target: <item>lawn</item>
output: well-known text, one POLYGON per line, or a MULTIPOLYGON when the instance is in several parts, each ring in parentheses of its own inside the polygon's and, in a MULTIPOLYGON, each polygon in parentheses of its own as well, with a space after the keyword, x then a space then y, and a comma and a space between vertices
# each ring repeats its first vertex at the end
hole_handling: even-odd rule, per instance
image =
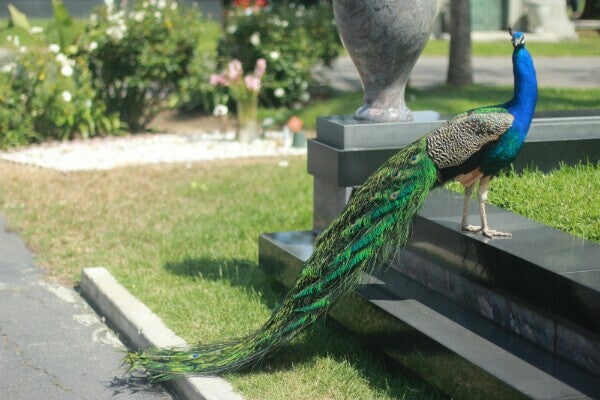
MULTIPOLYGON (((579 39, 577 42, 535 42, 535 49, 531 51, 533 56, 552 56, 567 57, 590 56, 598 56, 600 53, 600 36, 598 32, 594 31, 578 31, 579 39)), ((506 41, 493 41, 487 42, 477 41, 472 43, 472 54, 475 56, 504 56, 506 53, 506 41)), ((449 52, 449 40, 431 39, 422 53, 426 56, 448 56, 449 52)), ((509 37, 507 32, 507 39, 509 37)))
MULTIPOLYGON (((512 171, 502 174, 493 180, 489 195, 489 202, 497 206, 545 224, 552 227, 595 242, 600 243, 600 164, 583 163, 576 166, 563 166, 549 173, 544 173, 534 170, 527 170, 520 174, 516 174, 512 171)), ((448 185, 450 189, 463 192, 459 183, 452 183, 448 185)))
MULTIPOLYGON (((288 167, 279 167, 279 159, 184 165, 134 167, 109 171, 66 174, 0 162, 0 211, 36 251, 39 263, 51 269, 53 275, 65 282, 75 282, 84 266, 105 266, 130 290, 164 319, 168 326, 189 341, 209 341, 244 334, 264 322, 283 293, 257 266, 257 235, 262 232, 311 228, 312 189, 304 158, 292 158, 288 167)), ((225 376, 248 398, 263 399, 396 399, 406 394, 411 398, 430 399, 439 397, 432 389, 422 383, 413 381, 387 365, 382 356, 330 323, 322 322, 311 332, 302 336, 256 372, 225 376)))
MULTIPOLYGON (((135 295, 152 308, 169 326, 188 341, 210 341, 241 335, 258 327, 268 316, 284 293, 257 266, 257 235, 262 232, 311 228, 311 179, 306 173, 306 160, 302 157, 288 159, 288 166, 280 166, 280 159, 245 160, 184 165, 140 166, 99 172, 63 173, 0 162, 0 212, 6 216, 10 227, 20 232, 36 252, 40 264, 50 269, 53 276, 68 284, 77 281, 82 267, 105 266, 135 295)), ((298 338, 260 368, 252 372, 226 375, 235 387, 250 399, 389 399, 402 398, 427 399, 444 398, 430 387, 389 366, 387 360, 331 322, 320 322, 314 329, 298 338)), ((565 168, 548 175, 535 172, 502 177, 493 183, 490 194, 491 202, 590 239, 600 241, 600 167, 565 168)))

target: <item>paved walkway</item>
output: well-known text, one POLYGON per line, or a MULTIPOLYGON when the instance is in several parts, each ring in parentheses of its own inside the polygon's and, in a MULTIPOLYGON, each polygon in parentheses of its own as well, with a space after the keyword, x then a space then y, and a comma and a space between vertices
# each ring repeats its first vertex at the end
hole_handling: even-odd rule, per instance
POLYGON ((36 266, 32 254, 16 234, 6 232, 4 221, 0 215, 0 399, 21 400, 100 400, 104 399, 127 400, 166 400, 172 397, 161 389, 153 388, 135 378, 125 378, 121 367, 124 348, 121 343, 74 289, 51 283, 46 278, 42 269, 36 266))
MULTIPOLYGON (((576 88, 600 87, 600 56, 598 57, 535 57, 534 61, 538 77, 539 87, 576 88)), ((473 57, 474 83, 488 85, 512 85, 513 81, 511 56, 505 57, 473 57)), ((418 88, 428 87, 445 83, 448 69, 448 57, 420 57, 413 71, 410 84, 418 88)), ((332 69, 319 69, 319 74, 330 82, 334 88, 341 90, 358 90, 362 88, 357 70, 349 57, 340 57, 334 64, 332 69)))

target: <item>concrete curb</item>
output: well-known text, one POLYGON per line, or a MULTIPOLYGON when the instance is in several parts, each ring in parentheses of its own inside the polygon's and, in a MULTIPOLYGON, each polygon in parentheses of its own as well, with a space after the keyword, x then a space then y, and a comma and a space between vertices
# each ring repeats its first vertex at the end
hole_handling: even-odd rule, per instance
MULTIPOLYGON (((87 268, 82 271, 80 286, 83 293, 88 300, 113 326, 124 337, 137 348, 156 347, 187 347, 187 343, 164 325, 161 319, 144 304, 127 291, 105 268, 87 268)), ((187 400, 243 400, 242 396, 235 392, 229 382, 217 377, 187 377, 167 382, 167 386, 180 397, 187 400)))

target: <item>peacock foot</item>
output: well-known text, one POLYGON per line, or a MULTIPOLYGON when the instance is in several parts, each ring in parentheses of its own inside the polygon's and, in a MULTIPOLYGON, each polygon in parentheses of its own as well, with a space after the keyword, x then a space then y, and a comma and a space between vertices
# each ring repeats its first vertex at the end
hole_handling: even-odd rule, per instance
POLYGON ((481 226, 467 225, 461 225, 461 229, 463 232, 472 233, 478 233, 482 231, 481 226))
POLYGON ((499 237, 510 238, 512 237, 512 233, 506 232, 502 232, 490 229, 482 229, 482 234, 487 237, 492 239, 495 237, 499 237))

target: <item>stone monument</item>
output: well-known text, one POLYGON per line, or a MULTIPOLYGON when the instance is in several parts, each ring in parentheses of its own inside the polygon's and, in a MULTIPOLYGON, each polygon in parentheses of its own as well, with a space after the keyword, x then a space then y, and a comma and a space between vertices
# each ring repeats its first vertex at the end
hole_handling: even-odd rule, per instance
POLYGON ((412 121, 412 115, 404 100, 405 89, 412 69, 428 40, 436 9, 436 0, 334 0, 333 5, 334 15, 342 40, 360 75, 364 91, 364 102, 354 115, 356 119, 382 122, 401 121, 412 121))

